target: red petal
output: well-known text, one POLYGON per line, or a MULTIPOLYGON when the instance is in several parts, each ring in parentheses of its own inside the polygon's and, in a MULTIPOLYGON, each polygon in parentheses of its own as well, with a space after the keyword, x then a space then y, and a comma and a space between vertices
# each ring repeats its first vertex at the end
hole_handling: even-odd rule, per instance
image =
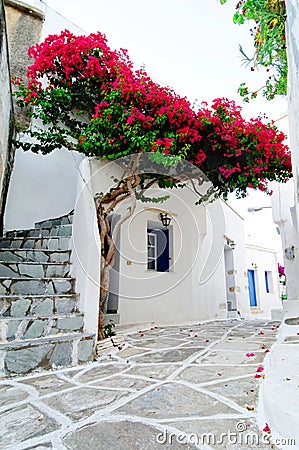
POLYGON ((265 432, 271 432, 270 428, 267 422, 266 425, 263 430, 265 432))

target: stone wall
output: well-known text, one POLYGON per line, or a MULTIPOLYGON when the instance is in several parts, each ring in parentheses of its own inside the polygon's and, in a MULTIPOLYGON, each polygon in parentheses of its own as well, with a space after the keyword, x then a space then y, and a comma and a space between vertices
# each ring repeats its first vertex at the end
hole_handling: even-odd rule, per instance
MULTIPOLYGON (((12 77, 19 77, 26 81, 26 74, 28 65, 32 62, 27 54, 29 47, 39 42, 41 33, 42 25, 44 19, 44 15, 43 11, 33 6, 29 5, 19 0, 4 0, 7 29, 8 43, 10 62, 10 71, 12 77)), ((29 125, 29 116, 14 103, 15 119, 17 123, 27 126, 29 125)))
POLYGON ((6 31, 6 25, 4 8, 2 0, 0 0, 0 121, 1 125, 0 132, 0 236, 3 231, 3 218, 5 203, 7 195, 9 181, 13 163, 14 155, 11 145, 11 141, 13 134, 13 110, 11 92, 7 42, 6 31))

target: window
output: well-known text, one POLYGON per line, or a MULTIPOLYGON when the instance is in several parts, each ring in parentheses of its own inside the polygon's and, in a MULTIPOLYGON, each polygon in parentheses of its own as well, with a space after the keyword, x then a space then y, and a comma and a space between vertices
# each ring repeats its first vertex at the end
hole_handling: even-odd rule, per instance
POLYGON ((147 270, 154 270, 160 272, 169 272, 170 259, 169 244, 169 229, 153 229, 151 228, 147 230, 147 270))
POLYGON ((148 236, 147 234, 148 240, 148 245, 147 243, 148 249, 148 262, 147 266, 148 270, 157 270, 157 238, 156 234, 149 230, 148 231, 148 236))
POLYGON ((272 272, 270 271, 265 271, 265 282, 266 292, 269 293, 273 291, 272 280, 272 272))

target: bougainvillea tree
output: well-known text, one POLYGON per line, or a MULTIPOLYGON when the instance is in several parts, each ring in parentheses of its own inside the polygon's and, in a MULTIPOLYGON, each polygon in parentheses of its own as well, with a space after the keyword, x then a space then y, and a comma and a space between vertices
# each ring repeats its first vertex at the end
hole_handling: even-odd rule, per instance
POLYGON ((245 196, 249 187, 268 191, 267 184, 268 180, 286 181, 291 175, 290 154, 283 141, 285 137, 270 123, 264 123, 258 118, 247 121, 242 118, 240 108, 226 99, 216 99, 209 108, 204 102, 198 109, 192 108, 188 100, 177 95, 172 89, 161 86, 152 80, 144 70, 135 70, 125 50, 113 51, 109 48, 105 36, 100 33, 76 37, 67 30, 58 35, 50 35, 44 42, 29 49, 29 56, 35 60, 28 70, 28 83, 21 80, 14 80, 19 86, 17 93, 19 106, 30 109, 32 116, 39 119, 42 126, 24 130, 32 139, 20 140, 17 144, 24 149, 46 154, 58 148, 65 148, 109 160, 114 160, 131 155, 135 155, 126 166, 123 175, 108 192, 98 196, 96 200, 101 246, 101 273, 99 337, 103 337, 103 319, 106 308, 109 283, 109 270, 114 264, 116 235, 121 225, 134 211, 137 199, 146 200, 144 193, 154 185, 165 188, 182 187, 182 181, 191 180, 195 189, 194 174, 171 175, 171 170, 164 175, 157 171, 142 173, 138 169, 138 161, 146 152, 151 154, 156 165, 166 166, 184 159, 203 172, 214 185, 209 193, 214 198, 226 198, 229 193, 235 191, 238 196, 245 196), (131 199, 131 205, 115 226, 112 235, 108 218, 119 203, 131 199))

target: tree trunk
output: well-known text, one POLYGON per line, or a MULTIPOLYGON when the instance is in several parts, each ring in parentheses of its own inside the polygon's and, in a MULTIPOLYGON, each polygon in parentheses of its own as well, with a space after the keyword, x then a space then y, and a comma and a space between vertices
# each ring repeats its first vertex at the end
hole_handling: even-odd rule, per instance
POLYGON ((109 290, 109 273, 114 264, 116 248, 115 243, 120 230, 121 225, 132 216, 136 208, 136 195, 135 188, 140 184, 140 178, 136 175, 128 178, 126 182, 126 191, 129 193, 125 197, 123 188, 111 202, 111 197, 107 196, 102 199, 97 209, 101 246, 101 261, 99 310, 98 323, 98 339, 101 340, 105 338, 104 325, 105 327, 105 315, 107 311, 109 290), (129 194, 131 200, 131 205, 127 212, 123 217, 119 219, 115 225, 113 232, 111 237, 111 228, 108 219, 108 214, 112 212, 116 204, 128 197, 129 194), (108 203, 106 210, 104 207, 104 202, 108 203), (109 203, 106 199, 109 198, 109 203))

